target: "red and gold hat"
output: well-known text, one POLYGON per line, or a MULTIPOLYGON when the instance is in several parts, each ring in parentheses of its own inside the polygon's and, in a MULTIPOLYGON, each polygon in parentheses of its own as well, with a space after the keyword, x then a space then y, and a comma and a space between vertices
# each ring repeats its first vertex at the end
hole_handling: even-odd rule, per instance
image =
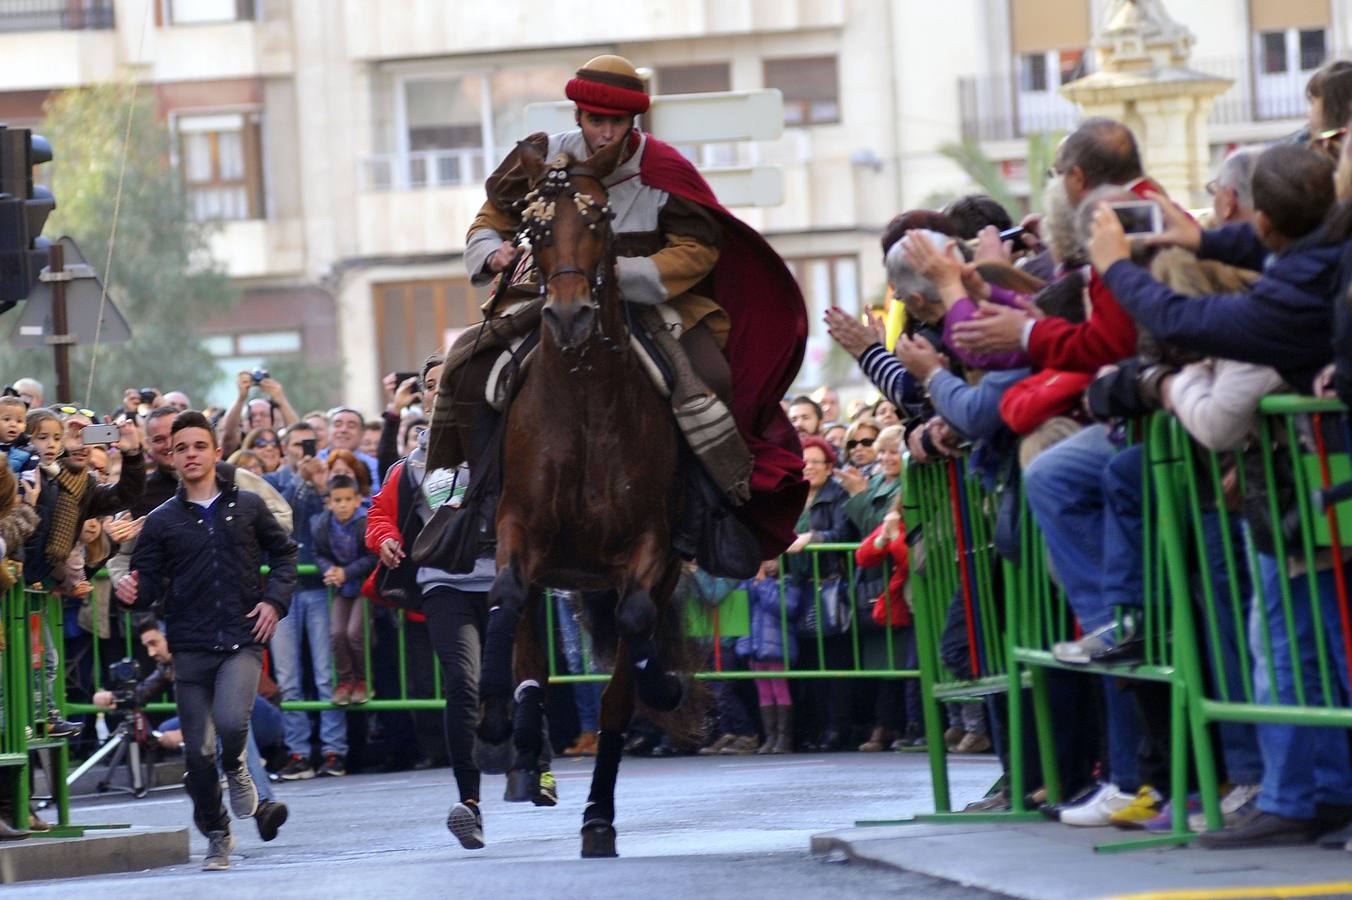
POLYGON ((625 58, 614 55, 601 55, 590 60, 576 72, 576 77, 568 81, 565 90, 566 97, 576 103, 577 107, 595 114, 608 116, 641 114, 649 108, 649 97, 643 82, 634 66, 625 58))

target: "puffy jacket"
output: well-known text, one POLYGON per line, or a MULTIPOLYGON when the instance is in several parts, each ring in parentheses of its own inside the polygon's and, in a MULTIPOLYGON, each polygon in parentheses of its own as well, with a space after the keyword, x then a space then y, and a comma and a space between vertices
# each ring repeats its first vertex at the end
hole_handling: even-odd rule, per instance
POLYGON ((208 511, 189 501, 183 486, 167 501, 148 515, 132 556, 131 570, 139 574, 137 608, 148 608, 163 598, 167 636, 172 650, 235 650, 254 643, 252 632, 254 621, 246 616, 261 600, 270 603, 282 617, 287 613, 296 581, 297 548, 258 495, 240 489, 217 472, 218 498, 208 511), (272 569, 266 578, 259 572, 264 552, 272 569))
POLYGON ((374 570, 378 562, 376 554, 365 545, 368 514, 361 510, 354 516, 355 534, 357 542, 358 554, 355 559, 344 561, 337 560, 332 544, 330 530, 333 514, 329 509, 312 518, 310 525, 315 560, 322 574, 331 566, 338 566, 343 569, 345 581, 340 593, 348 597, 357 597, 364 581, 374 570))
MULTIPOLYGON (((415 511, 414 487, 411 477, 404 477, 407 460, 395 463, 387 472, 381 489, 375 496, 367 517, 365 536, 367 548, 378 556, 381 543, 390 538, 400 541, 406 555, 398 567, 390 572, 390 577, 407 598, 406 616, 413 621, 425 621, 423 615, 416 611, 421 599, 416 577, 417 567, 409 555, 424 524, 415 511)), ((378 562, 363 586, 362 595, 380 604, 394 605, 383 598, 377 585, 388 570, 378 562)))
POLYGON ((787 630, 787 654, 790 665, 796 661, 798 653, 796 632, 804 591, 798 584, 789 579, 784 579, 784 598, 781 606, 778 578, 751 579, 743 584, 748 593, 750 612, 750 635, 737 639, 736 650, 737 655, 760 661, 781 661, 785 659, 784 637, 787 630), (781 621, 781 609, 788 626, 781 621))
POLYGON ((1264 272, 1247 292, 1191 297, 1171 290, 1142 269, 1125 261, 1116 262, 1103 276, 1126 309, 1159 339, 1180 344, 1203 354, 1274 367, 1296 391, 1310 392, 1315 374, 1333 358, 1334 307, 1332 301, 1340 283, 1342 246, 1327 242, 1323 227, 1287 247, 1264 265, 1267 252, 1250 225, 1243 224, 1204 232, 1198 256, 1264 272))

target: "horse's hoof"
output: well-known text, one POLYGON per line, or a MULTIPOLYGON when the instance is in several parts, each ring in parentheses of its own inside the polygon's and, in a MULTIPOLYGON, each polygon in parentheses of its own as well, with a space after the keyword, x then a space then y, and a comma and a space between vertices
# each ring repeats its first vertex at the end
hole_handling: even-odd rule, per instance
POLYGON ((506 699, 490 698, 482 702, 482 714, 477 730, 478 737, 484 742, 490 744, 500 744, 506 742, 512 736, 513 726, 509 710, 509 704, 506 699))
POLYGON ((507 774, 504 801, 513 803, 530 802, 533 798, 536 780, 539 774, 528 770, 513 768, 507 774))
POLYGON ((616 830, 610 823, 603 820, 596 819, 585 822, 581 830, 582 841, 581 858, 614 858, 618 856, 616 849, 616 830))

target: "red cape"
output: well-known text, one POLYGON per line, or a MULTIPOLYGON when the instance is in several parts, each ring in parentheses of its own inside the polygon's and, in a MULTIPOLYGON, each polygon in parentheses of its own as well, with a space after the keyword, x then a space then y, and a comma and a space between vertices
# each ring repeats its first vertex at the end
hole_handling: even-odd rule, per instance
POLYGON ((797 283, 778 253, 756 232, 723 208, 695 167, 673 147, 648 135, 639 171, 642 183, 704 206, 723 225, 723 238, 714 272, 714 299, 731 317, 731 330, 725 350, 729 361, 734 389, 732 414, 754 458, 750 501, 738 509, 739 517, 756 530, 766 559, 780 555, 796 537, 796 524, 805 506, 808 486, 804 479, 801 444, 779 403, 802 365, 808 329, 805 303, 797 283))

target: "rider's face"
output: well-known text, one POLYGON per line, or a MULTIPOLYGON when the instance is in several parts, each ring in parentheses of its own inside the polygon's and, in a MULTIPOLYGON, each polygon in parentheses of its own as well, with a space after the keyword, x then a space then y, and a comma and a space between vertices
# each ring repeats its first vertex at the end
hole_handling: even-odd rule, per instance
POLYGON ((626 115, 606 116, 583 110, 578 110, 578 123, 589 151, 595 153, 624 136, 632 125, 632 116, 626 115))

